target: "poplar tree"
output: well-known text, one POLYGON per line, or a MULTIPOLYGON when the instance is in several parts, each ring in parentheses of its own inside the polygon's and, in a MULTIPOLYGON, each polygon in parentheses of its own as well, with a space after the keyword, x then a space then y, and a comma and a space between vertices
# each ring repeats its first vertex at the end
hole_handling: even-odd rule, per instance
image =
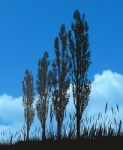
POLYGON ((46 128, 46 122, 48 114, 49 99, 50 95, 50 87, 51 77, 51 73, 48 69, 50 64, 50 62, 48 58, 49 56, 48 57, 48 53, 46 50, 42 58, 39 60, 38 65, 38 69, 37 84, 38 100, 36 105, 37 115, 41 125, 42 131, 42 139, 45 140, 46 136, 45 132, 46 128))
POLYGON ((67 35, 66 30, 64 25, 62 25, 60 30, 58 38, 57 36, 54 43, 55 51, 55 59, 52 65, 52 71, 53 75, 52 84, 53 88, 52 89, 53 94, 52 101, 53 115, 54 113, 57 123, 57 137, 60 141, 61 139, 62 135, 62 126, 65 113, 66 107, 69 101, 69 96, 67 92, 67 91, 69 87, 70 81, 68 73, 69 71, 69 62, 68 48, 67 35))
POLYGON ((80 137, 80 124, 82 117, 84 111, 88 103, 89 99, 90 89, 91 91, 90 81, 88 78, 88 74, 87 74, 89 67, 91 63, 90 58, 89 43, 88 28, 89 30, 88 25, 85 19, 85 15, 81 16, 81 15, 78 10, 76 10, 73 15, 74 21, 72 24, 71 31, 70 30, 68 34, 69 38, 69 46, 71 61, 72 79, 71 83, 72 83, 73 92, 73 96, 76 112, 76 122, 77 138, 79 141, 80 137))
POLYGON ((22 81, 23 89, 23 100, 24 112, 26 127, 26 140, 29 141, 29 134, 30 128, 33 122, 34 116, 34 110, 33 106, 34 98, 34 88, 33 81, 33 77, 30 71, 28 70, 26 70, 25 73, 24 80, 22 81))

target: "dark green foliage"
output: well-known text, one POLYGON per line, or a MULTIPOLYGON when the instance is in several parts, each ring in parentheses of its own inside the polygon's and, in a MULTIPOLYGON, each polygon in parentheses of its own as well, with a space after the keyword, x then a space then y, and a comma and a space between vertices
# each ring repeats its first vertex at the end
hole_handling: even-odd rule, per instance
POLYGON ((38 100, 36 106, 36 107, 38 118, 41 124, 42 130, 42 139, 45 139, 46 136, 45 135, 46 123, 48 112, 49 99, 50 95, 50 87, 51 77, 51 73, 52 72, 48 71, 49 64, 50 66, 50 61, 48 59, 49 55, 48 57, 48 52, 46 51, 43 56, 43 58, 39 60, 38 65, 38 71, 37 86, 38 96, 38 100))
POLYGON ((65 110, 69 100, 69 96, 67 92, 67 91, 69 87, 70 82, 68 74, 69 70, 69 58, 67 48, 67 35, 64 24, 63 26, 62 24, 59 34, 59 38, 58 36, 55 40, 55 57, 56 57, 52 65, 52 72, 53 76, 52 83, 52 112, 55 115, 57 123, 57 134, 59 139, 61 139, 61 132, 63 120, 64 118, 65 110))
POLYGON ((34 98, 34 88, 33 81, 33 77, 30 71, 28 70, 26 70, 24 78, 24 81, 22 82, 23 88, 23 102, 24 110, 25 120, 27 132, 27 134, 26 132, 27 136, 26 140, 28 141, 29 139, 29 134, 30 128, 33 122, 34 116, 34 110, 33 106, 34 98))
POLYGON ((85 20, 85 16, 84 14, 82 18, 78 10, 77 9, 74 13, 74 23, 72 23, 72 28, 68 35, 69 35, 69 46, 71 58, 72 77, 72 81, 71 81, 73 89, 73 94, 74 102, 76 110, 76 117, 77 123, 76 121, 77 129, 77 137, 79 140, 80 136, 80 123, 82 116, 83 113, 88 103, 90 91, 91 89, 90 82, 88 79, 87 72, 91 62, 90 61, 90 55, 88 37, 88 26, 86 21, 85 20))

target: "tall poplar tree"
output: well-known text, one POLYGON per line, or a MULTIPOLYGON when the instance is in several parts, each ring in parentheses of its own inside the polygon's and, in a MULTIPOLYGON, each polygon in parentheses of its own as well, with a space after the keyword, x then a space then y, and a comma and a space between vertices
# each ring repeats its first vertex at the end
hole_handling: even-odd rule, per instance
POLYGON ((87 72, 91 63, 90 58, 89 43, 88 28, 89 30, 88 25, 85 19, 85 15, 81 16, 81 15, 77 9, 74 13, 73 18, 74 16, 74 22, 72 23, 72 27, 68 34, 69 38, 69 48, 71 57, 72 75, 72 81, 71 81, 73 89, 73 97, 76 110, 76 122, 77 138, 79 141, 80 137, 80 124, 82 117, 82 115, 88 103, 89 99, 90 89, 91 91, 90 81, 88 78, 87 72))
POLYGON ((54 46, 55 48, 55 59, 52 65, 52 69, 53 74, 52 85, 53 86, 52 90, 53 94, 52 101, 53 115, 54 113, 57 123, 57 136, 59 140, 61 140, 62 128, 63 121, 66 107, 69 101, 69 97, 67 91, 69 87, 70 82, 68 73, 69 71, 69 60, 67 38, 68 38, 67 35, 64 24, 63 26, 62 24, 59 34, 59 35, 55 40, 54 46))
POLYGON ((29 141, 29 134, 30 128, 33 122, 34 116, 34 110, 33 106, 34 98, 34 88, 33 81, 33 77, 30 71, 28 70, 26 70, 25 73, 24 80, 22 81, 23 89, 23 100, 24 112, 26 127, 26 140, 29 141))
POLYGON ((49 68, 50 62, 48 58, 49 56, 48 57, 48 53, 46 50, 42 58, 39 60, 38 65, 38 71, 37 84, 38 100, 36 105, 37 115, 41 125, 42 131, 42 139, 45 140, 46 136, 45 132, 46 128, 46 123, 48 112, 49 101, 50 95, 50 91, 51 75, 51 71, 49 71, 49 68))

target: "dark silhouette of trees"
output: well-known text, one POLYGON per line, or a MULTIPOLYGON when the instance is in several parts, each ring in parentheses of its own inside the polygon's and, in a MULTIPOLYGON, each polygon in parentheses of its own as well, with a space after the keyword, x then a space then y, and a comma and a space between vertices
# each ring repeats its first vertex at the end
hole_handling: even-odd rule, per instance
POLYGON ((78 10, 77 9, 74 13, 74 22, 72 23, 72 27, 71 32, 70 30, 68 34, 69 38, 69 46, 71 57, 72 76, 72 80, 73 94, 74 102, 76 110, 76 116, 77 134, 77 138, 79 141, 80 137, 80 123, 84 109, 85 109, 88 103, 91 86, 90 87, 90 82, 88 79, 87 72, 91 62, 90 61, 89 41, 88 38, 88 25, 85 19, 85 15, 81 16, 78 10))
POLYGON ((48 57, 48 53, 46 50, 45 52, 42 59, 39 60, 38 65, 38 71, 37 86, 38 96, 38 100, 36 105, 37 115, 41 125, 42 131, 42 139, 44 140, 46 138, 45 131, 46 127, 46 123, 48 112, 49 99, 50 95, 49 96, 50 90, 50 85, 51 77, 51 73, 52 72, 48 71, 49 64, 50 66, 50 61, 48 59, 49 55, 48 57))
POLYGON ((66 107, 69 101, 69 97, 67 91, 69 87, 70 81, 68 76, 69 68, 69 57, 67 47, 67 35, 64 24, 63 26, 62 24, 59 34, 59 38, 58 36, 55 40, 55 46, 54 44, 55 50, 55 59, 52 65, 52 74, 53 72, 52 87, 53 87, 52 90, 52 111, 55 116, 57 123, 57 136, 60 141, 61 139, 61 133, 64 116, 66 107))
MULTIPOLYGON (((67 33, 64 25, 61 26, 59 34, 55 39, 54 45, 55 51, 55 58, 52 64, 52 71, 49 71, 50 62, 49 59, 48 52, 46 51, 41 59, 39 60, 38 65, 37 88, 38 96, 38 100, 36 104, 37 115, 41 125, 42 131, 42 135, 41 139, 44 140, 46 139, 46 123, 48 115, 49 106, 51 106, 50 116, 52 121, 53 116, 55 117, 57 124, 57 137, 60 141, 62 137, 62 127, 65 116, 66 111, 66 107, 69 101, 69 95, 68 90, 71 84, 73 92, 74 105, 76 110, 75 114, 76 120, 76 131, 77 140, 79 140, 81 135, 80 134, 81 118, 82 120, 84 110, 88 104, 90 91, 91 91, 91 84, 87 74, 89 67, 91 63, 90 58, 89 44, 88 29, 88 25, 85 19, 85 15, 81 16, 78 10, 76 10, 73 15, 74 21, 72 24, 71 30, 67 33), (52 94, 51 103, 50 102, 50 97, 52 94)), ((28 70, 26 70, 24 79, 23 84, 23 101, 25 118, 27 133, 27 140, 29 140, 29 134, 30 128, 34 118, 34 108, 33 110, 34 95, 33 78, 31 72, 28 70)))
POLYGON ((33 81, 33 77, 30 71, 28 70, 25 71, 24 81, 22 81, 23 89, 23 101, 24 111, 26 126, 26 133, 27 135, 26 140, 29 141, 29 134, 30 128, 32 124, 34 117, 34 110, 33 106, 34 98, 34 88, 33 81))

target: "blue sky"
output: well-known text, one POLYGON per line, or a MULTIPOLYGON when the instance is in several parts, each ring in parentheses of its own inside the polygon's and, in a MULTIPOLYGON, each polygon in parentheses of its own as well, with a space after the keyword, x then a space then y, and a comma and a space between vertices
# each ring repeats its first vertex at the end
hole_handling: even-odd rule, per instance
POLYGON ((54 43, 54 38, 56 37, 60 27, 64 23, 69 29, 70 27, 74 10, 79 9, 81 13, 85 13, 90 29, 89 33, 90 37, 90 48, 92 55, 92 64, 89 73, 91 80, 96 73, 100 73, 102 70, 109 69, 121 73, 123 72, 122 66, 123 42, 123 4, 122 0, 92 0, 94 1, 86 0, 51 0, 53 1, 47 0, 43 1, 39 0, 5 0, 0 2, 0 94, 4 94, 6 93, 10 95, 17 96, 22 95, 21 81, 22 81, 26 67, 33 71, 34 77, 36 74, 37 62, 45 50, 48 50, 51 58, 54 51, 53 47, 54 43))
MULTIPOLYGON (((24 75, 25 69, 28 68, 33 72, 34 77, 36 77, 37 71, 37 64, 38 60, 46 49, 49 53, 52 60, 53 56, 54 50, 53 46, 54 44, 54 39, 57 35, 59 31, 60 26, 64 23, 69 30, 72 20, 73 13, 77 8, 82 13, 86 13, 86 19, 88 23, 90 28, 89 32, 90 40, 90 45, 92 64, 89 71, 89 77, 92 81, 92 89, 90 97, 89 105, 86 112, 90 115, 100 112, 98 111, 104 112, 104 107, 107 100, 110 106, 118 104, 121 110, 120 114, 122 118, 123 110, 123 91, 122 93, 123 85, 123 63, 122 59, 123 55, 123 0, 51 0, 5 0, 1 0, 0 3, 0 131, 7 128, 7 131, 18 129, 17 126, 21 128, 24 124, 24 120, 22 102, 22 87, 21 83, 23 79, 24 75), (7 110, 5 106, 9 106, 7 110)), ((72 110, 71 104, 68 105, 68 110, 72 110)), ((37 125, 37 121, 33 123, 37 125)))

